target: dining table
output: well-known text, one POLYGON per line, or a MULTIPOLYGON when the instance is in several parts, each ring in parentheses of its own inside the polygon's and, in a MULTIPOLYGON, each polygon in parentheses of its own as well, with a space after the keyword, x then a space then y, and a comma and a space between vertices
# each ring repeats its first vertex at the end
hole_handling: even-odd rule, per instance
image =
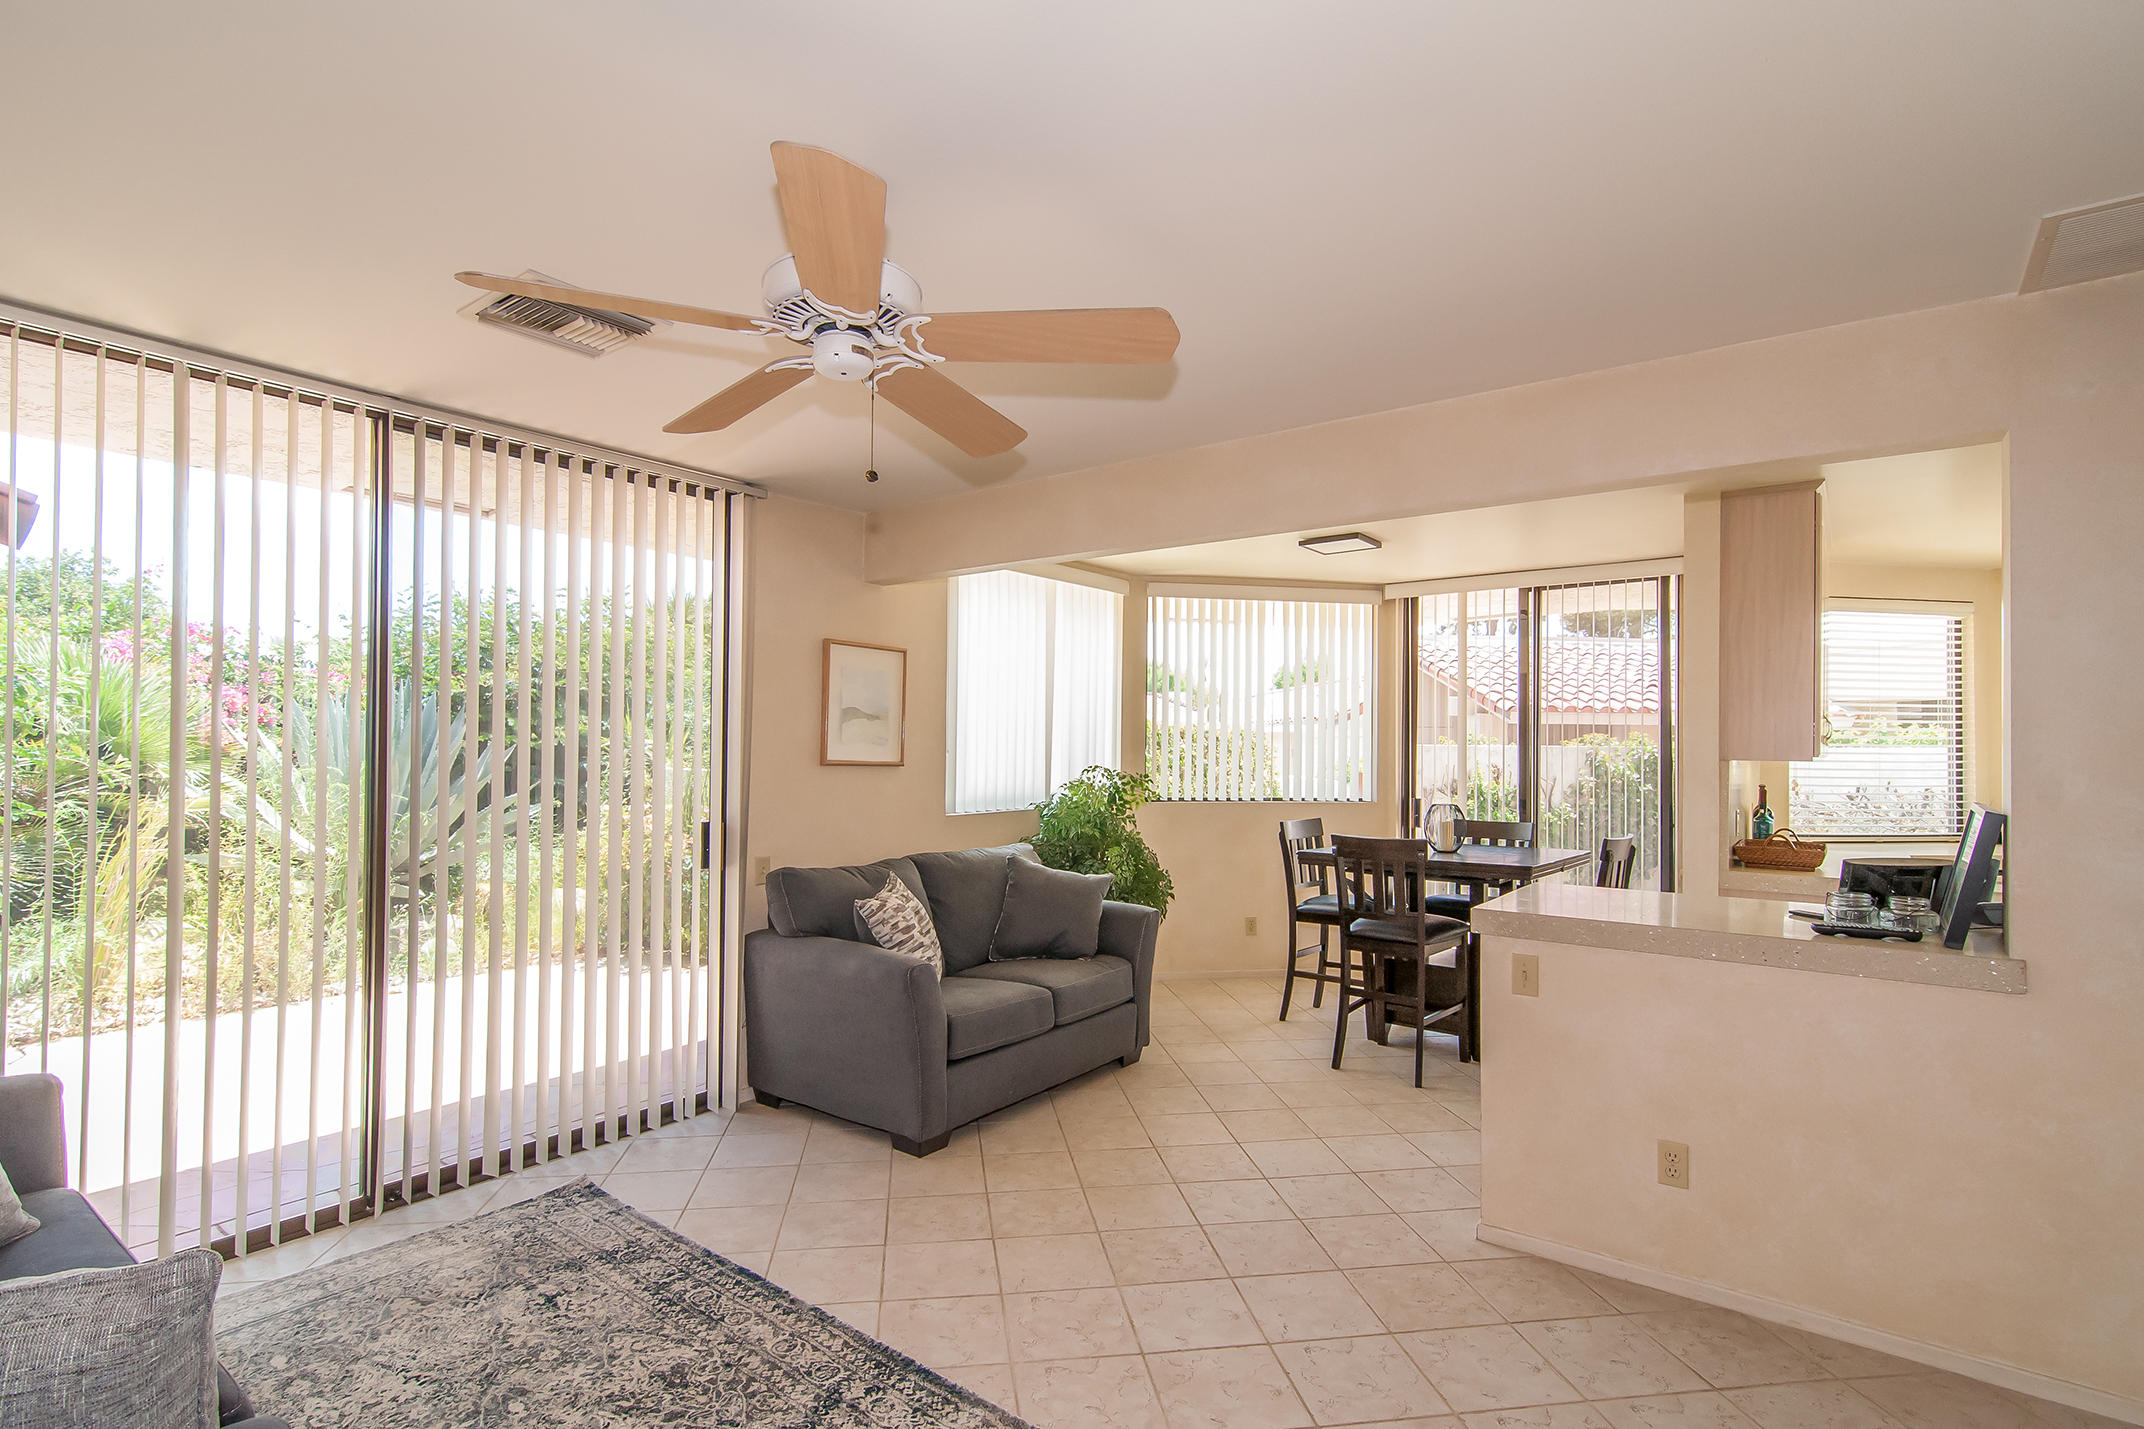
MULTIPOLYGON (((1438 852, 1424 839, 1418 841, 1423 851, 1426 875, 1431 879, 1461 886, 1471 907, 1497 895, 1552 875, 1588 865, 1596 856, 1589 850, 1492 844, 1462 843, 1453 852, 1438 852)), ((1478 937, 1474 939, 1468 963, 1467 1017, 1470 1047, 1479 1061, 1480 1033, 1480 963, 1478 937)), ((1337 853, 1331 846, 1303 849, 1296 855, 1301 865, 1338 869, 1337 853)))

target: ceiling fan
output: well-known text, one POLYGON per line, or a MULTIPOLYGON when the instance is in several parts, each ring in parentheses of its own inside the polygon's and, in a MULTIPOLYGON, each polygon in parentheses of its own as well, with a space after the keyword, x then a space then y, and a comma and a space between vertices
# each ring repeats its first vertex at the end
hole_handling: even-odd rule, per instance
POLYGON ((996 456, 1022 442, 1028 433, 938 370, 944 362, 1062 362, 1136 364, 1168 362, 1180 336, 1170 313, 1157 307, 925 314, 917 280, 883 256, 886 186, 881 178, 825 149, 780 141, 772 145, 779 204, 793 252, 771 265, 763 281, 764 318, 465 270, 456 279, 483 290, 690 324, 782 337, 806 346, 811 353, 779 360, 731 385, 664 426, 667 433, 700 433, 726 427, 815 374, 834 381, 861 382, 972 457, 996 456))

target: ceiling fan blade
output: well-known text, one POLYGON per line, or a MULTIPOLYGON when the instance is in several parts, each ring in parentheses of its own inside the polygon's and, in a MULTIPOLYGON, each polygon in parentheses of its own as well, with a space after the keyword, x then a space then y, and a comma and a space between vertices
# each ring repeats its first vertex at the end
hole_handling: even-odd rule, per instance
POLYGON ((668 433, 701 433, 724 428, 814 375, 808 368, 767 368, 751 374, 719 392, 666 425, 663 430, 668 433))
POLYGON ((778 141, 772 147, 780 207, 801 283, 822 301, 859 313, 875 312, 879 303, 884 245, 886 186, 881 178, 824 149, 778 141))
POLYGON ((1143 364, 1169 362, 1177 349, 1180 333, 1170 313, 1158 307, 933 314, 914 329, 922 348, 949 361, 1143 364))
POLYGON ((907 367, 894 370, 879 378, 877 389, 888 401, 950 441, 970 457, 988 457, 1010 450, 1026 438, 1026 431, 932 367, 907 367))
POLYGON ((454 276, 465 285, 487 291, 536 298, 569 305, 625 313, 674 322, 746 332, 759 332, 755 318, 699 307, 463 270, 454 276))

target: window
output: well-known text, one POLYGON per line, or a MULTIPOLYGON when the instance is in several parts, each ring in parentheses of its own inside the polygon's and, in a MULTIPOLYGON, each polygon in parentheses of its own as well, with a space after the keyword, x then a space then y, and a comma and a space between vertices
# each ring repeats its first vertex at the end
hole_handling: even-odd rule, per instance
POLYGON ((1116 766, 1119 759, 1122 593, 1018 572, 1002 571, 955 578, 950 589, 948 813, 1009 811, 1034 806, 1090 765, 1116 766))
POLYGON ((1167 800, 1367 801, 1375 796, 1375 604, 1368 600, 1238 598, 1187 593, 1150 595, 1148 618, 1148 771, 1167 800))
POLYGON ((1857 607, 1827 609, 1822 618, 1822 681, 1826 715, 1822 751, 1816 760, 1791 765, 1788 814, 1797 833, 1838 837, 1954 837, 1961 831, 1967 780, 1964 671, 1966 617, 1949 610, 1857 607))
MULTIPOLYGON (((1673 690, 1676 647, 1675 576, 1659 575, 1518 587, 1424 591, 1413 601, 1413 686, 1402 696, 1412 704, 1411 776, 1403 782, 1415 801, 1407 818, 1416 826, 1432 803, 1455 803, 1472 819, 1533 821, 1540 844, 1593 849, 1605 838, 1628 837, 1636 841, 1633 887, 1673 889, 1673 690)), ((1573 881, 1591 881, 1591 868, 1573 873, 1573 881)))

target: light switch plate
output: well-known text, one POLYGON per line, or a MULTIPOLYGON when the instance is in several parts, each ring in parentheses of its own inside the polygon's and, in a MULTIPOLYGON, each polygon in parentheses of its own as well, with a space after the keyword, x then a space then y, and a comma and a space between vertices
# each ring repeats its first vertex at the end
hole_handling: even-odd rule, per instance
POLYGON ((1538 954, 1513 954, 1512 971, 1512 990, 1515 995, 1533 997, 1539 997, 1540 977, 1538 954))

